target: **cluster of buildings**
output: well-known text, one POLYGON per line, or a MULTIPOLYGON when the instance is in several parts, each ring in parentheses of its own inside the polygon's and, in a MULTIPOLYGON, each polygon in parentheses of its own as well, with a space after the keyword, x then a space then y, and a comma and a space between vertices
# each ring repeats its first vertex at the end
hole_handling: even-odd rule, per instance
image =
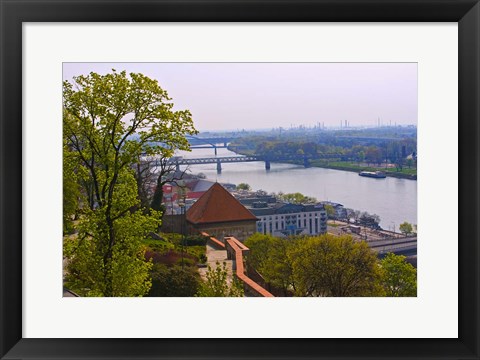
MULTIPOLYGON (((181 174, 183 175, 181 180, 177 180, 163 186, 163 204, 166 210, 166 214, 171 215, 177 215, 181 214, 183 210, 183 205, 188 210, 215 182, 187 174, 181 174)), ((234 191, 237 187, 233 184, 224 183, 221 185, 230 191, 234 191)))
POLYGON ((323 202, 315 204, 295 204, 279 201, 275 196, 260 192, 237 190, 234 184, 222 184, 203 179, 187 179, 179 185, 170 184, 164 186, 164 203, 166 210, 164 217, 164 231, 195 233, 204 232, 220 239, 227 237, 234 237, 242 241, 257 232, 278 237, 285 237, 295 235, 316 235, 326 233, 327 229, 327 212, 324 205, 332 205, 339 217, 343 216, 343 205, 327 202, 323 202))

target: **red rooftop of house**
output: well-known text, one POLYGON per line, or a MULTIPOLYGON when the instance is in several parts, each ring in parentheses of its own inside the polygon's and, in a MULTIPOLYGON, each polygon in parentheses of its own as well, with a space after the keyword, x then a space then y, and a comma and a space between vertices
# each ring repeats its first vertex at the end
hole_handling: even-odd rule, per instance
POLYGON ((216 183, 208 189, 190 208, 186 213, 186 217, 189 222, 195 224, 212 223, 253 220, 257 220, 257 218, 220 184, 216 183))

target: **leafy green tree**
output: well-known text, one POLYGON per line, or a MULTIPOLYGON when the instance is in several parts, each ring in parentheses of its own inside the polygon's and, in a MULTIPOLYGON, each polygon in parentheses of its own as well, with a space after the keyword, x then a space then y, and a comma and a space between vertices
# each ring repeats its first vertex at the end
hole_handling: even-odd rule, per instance
POLYGON ((298 245, 289 252, 289 256, 292 260, 293 275, 295 282, 296 296, 327 296, 340 297, 363 296, 380 296, 384 293, 379 282, 381 274, 376 256, 365 242, 356 242, 349 236, 338 237, 327 234, 298 241, 298 245))
POLYGON ((143 296, 150 287, 149 272, 151 264, 144 261, 144 250, 141 244, 148 233, 158 228, 161 214, 155 211, 148 213, 137 211, 140 207, 137 185, 133 169, 135 163, 143 156, 170 156, 175 149, 188 150, 189 146, 185 135, 196 133, 189 111, 173 111, 173 104, 166 91, 161 88, 157 81, 140 74, 113 71, 108 75, 92 74, 74 77, 72 82, 65 81, 63 85, 63 132, 69 167, 78 168, 87 205, 80 220, 78 244, 67 256, 67 280, 76 292, 94 296, 143 296))
POLYGON ((276 195, 283 201, 295 204, 303 204, 308 203, 312 204, 317 202, 316 198, 306 196, 298 192, 296 193, 288 193, 286 194, 280 193, 276 195))
POLYGON ((347 208, 345 209, 346 213, 346 217, 347 223, 350 223, 351 220, 354 219, 354 222, 359 215, 355 213, 357 212, 356 211, 350 208, 347 208))
POLYGON ((270 251, 271 251, 273 242, 275 238, 270 235, 264 235, 260 233, 256 233, 246 239, 244 243, 250 250, 246 257, 247 265, 257 270, 263 267, 266 260, 270 251))
POLYGON ((71 162, 71 154, 64 141, 63 154, 63 228, 64 234, 70 233, 73 229, 73 217, 77 215, 81 195, 78 172, 78 168, 73 160, 71 162))
POLYGON ((413 266, 405 261, 407 257, 389 253, 385 258, 381 260, 382 276, 382 281, 386 296, 393 297, 415 297, 417 294, 417 271, 413 266))
POLYGON ((383 156, 380 149, 375 146, 371 146, 366 149, 365 156, 365 160, 369 163, 375 163, 379 164, 383 161, 383 156))
POLYGON ((334 219, 335 217, 335 210, 333 206, 328 204, 326 205, 324 205, 324 207, 327 213, 328 218, 330 219, 334 219))
POLYGON ((365 161, 365 152, 363 151, 359 151, 356 158, 358 163, 365 161))
POLYGON ((197 296, 202 297, 244 297, 244 292, 242 284, 234 277, 231 285, 228 280, 228 274, 225 261, 221 266, 218 260, 214 269, 209 264, 206 276, 206 281, 201 283, 197 296))
POLYGON ((251 190, 251 186, 249 184, 245 183, 241 183, 236 186, 237 191, 238 190, 251 190))
POLYGON ((397 156, 395 160, 395 164, 397 172, 401 171, 403 170, 404 160, 402 157, 398 156, 397 156))
POLYGON ((410 223, 406 222, 405 222, 399 225, 399 230, 407 236, 413 233, 413 227, 410 223))
POLYGON ((278 289, 282 290, 286 297, 290 291, 294 290, 295 286, 293 277, 292 260, 288 256, 288 252, 295 244, 294 239, 278 238, 268 235, 256 233, 245 241, 245 245, 250 249, 247 259, 247 265, 260 273, 267 283, 278 289))
POLYGON ((201 282, 200 276, 195 267, 188 266, 186 267, 176 266, 168 267, 163 264, 154 264, 152 272, 152 286, 148 294, 151 297, 192 297, 197 293, 201 282))
POLYGON ((378 215, 374 214, 370 214, 367 212, 363 212, 358 220, 359 224, 360 224, 364 226, 374 228, 378 228, 379 226, 380 218, 378 215))
MULTIPOLYGON (((154 216, 146 216, 138 211, 132 213, 128 212, 114 222, 115 244, 111 248, 111 256, 107 264, 108 272, 105 268, 105 256, 108 250, 108 244, 105 240, 110 229, 104 219, 104 209, 99 209, 95 211, 87 210, 87 214, 80 220, 78 238, 65 240, 64 253, 67 263, 67 272, 65 276, 65 285, 82 296, 107 296, 124 297, 141 296, 147 293, 151 285, 150 272, 152 264, 144 259, 144 248, 142 243, 149 231, 157 227, 158 221, 154 216)), ((122 191, 118 191, 119 196, 125 195, 122 191)), ((134 186, 132 192, 137 191, 134 186)), ((131 180, 135 182, 132 175, 131 180)))

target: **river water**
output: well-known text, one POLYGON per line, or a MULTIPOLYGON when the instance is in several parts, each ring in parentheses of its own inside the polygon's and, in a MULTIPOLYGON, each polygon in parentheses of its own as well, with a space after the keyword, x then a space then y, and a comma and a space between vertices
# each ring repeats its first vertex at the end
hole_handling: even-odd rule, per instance
MULTIPOLYGON (((400 179, 388 177, 384 179, 377 179, 358 176, 356 172, 311 167, 307 168, 297 165, 277 163, 271 163, 271 170, 265 171, 265 162, 248 162, 240 163, 222 164, 222 173, 217 175, 216 164, 194 165, 188 169, 193 173, 204 173, 208 179, 237 184, 242 183, 247 183, 255 190, 263 190, 267 192, 281 192, 288 193, 299 192, 310 197, 314 197, 319 201, 327 200, 343 204, 345 207, 380 215, 380 226, 387 230, 399 229, 399 224, 406 221, 417 225, 417 182, 413 180, 400 179)), ((210 149, 198 149, 191 152, 179 152, 175 154, 186 158, 209 157, 214 156, 214 151, 210 149)), ((237 155, 226 149, 217 149, 218 157, 237 155)))

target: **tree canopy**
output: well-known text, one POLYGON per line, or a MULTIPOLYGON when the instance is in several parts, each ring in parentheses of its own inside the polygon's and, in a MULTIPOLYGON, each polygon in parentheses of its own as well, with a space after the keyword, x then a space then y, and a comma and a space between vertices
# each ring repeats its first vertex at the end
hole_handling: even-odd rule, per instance
POLYGON ((251 188, 249 184, 245 183, 241 183, 236 186, 237 191, 238 190, 251 190, 251 188))
POLYGON ((381 262, 383 285, 387 296, 394 297, 413 297, 417 295, 417 271, 412 265, 406 262, 406 257, 389 253, 381 262))
POLYGON ((284 296, 288 296, 290 291, 295 288, 293 277, 292 261, 289 256, 289 252, 295 244, 293 240, 287 240, 269 235, 265 235, 257 233, 246 240, 245 244, 250 250, 247 261, 248 265, 256 270, 260 273, 267 283, 282 291, 284 296))
POLYGON ((298 192, 294 193, 285 193, 279 192, 279 193, 275 195, 281 200, 289 203, 298 204, 304 204, 308 203, 312 204, 317 202, 317 198, 307 196, 302 194, 298 192))
POLYGON ((291 254, 296 294, 300 296, 331 296, 335 297, 358 296, 378 296, 382 294, 379 284, 380 274, 376 256, 365 242, 356 242, 349 236, 338 237, 326 234, 322 236, 310 238, 298 242, 298 245, 291 254))
POLYGON ((327 215, 329 219, 334 219, 336 214, 335 210, 333 206, 329 204, 325 204, 324 207, 327 213, 327 215))
POLYGON ((269 284, 284 291, 284 293, 293 292, 295 296, 334 296, 338 297, 353 296, 380 296, 384 293, 381 284, 381 270, 376 256, 369 248, 365 242, 356 242, 349 236, 336 237, 328 234, 318 236, 293 239, 287 238, 275 238, 267 235, 255 234, 244 243, 251 249, 247 259, 247 264, 257 270, 269 284))
POLYGON ((215 269, 208 265, 206 276, 206 280, 201 283, 197 295, 199 297, 243 297, 244 293, 243 286, 234 276, 232 284, 228 282, 228 274, 226 264, 225 262, 221 264, 217 261, 215 269))
POLYGON ((399 225, 399 230, 407 236, 413 233, 413 227, 410 223, 406 222, 405 222, 399 225))
POLYGON ((199 288, 201 280, 200 281, 200 276, 196 268, 191 266, 182 267, 177 265, 169 267, 163 264, 155 264, 152 271, 152 286, 148 295, 152 297, 190 297, 195 296, 199 288))
POLYGON ((141 296, 147 293, 151 284, 149 274, 151 264, 145 261, 142 240, 152 231, 158 228, 161 214, 155 211, 143 212, 138 196, 137 183, 133 169, 142 157, 171 156, 176 149, 188 150, 189 146, 185 135, 196 133, 189 110, 173 111, 173 104, 166 91, 159 86, 158 82, 141 74, 114 71, 104 75, 93 73, 76 77, 63 83, 63 125, 64 147, 64 186, 69 187, 64 192, 65 216, 67 220, 71 216, 73 203, 82 213, 76 226, 78 236, 67 239, 64 254, 67 260, 66 283, 81 295, 100 296, 141 296), (72 190, 75 182, 79 190, 72 190))

